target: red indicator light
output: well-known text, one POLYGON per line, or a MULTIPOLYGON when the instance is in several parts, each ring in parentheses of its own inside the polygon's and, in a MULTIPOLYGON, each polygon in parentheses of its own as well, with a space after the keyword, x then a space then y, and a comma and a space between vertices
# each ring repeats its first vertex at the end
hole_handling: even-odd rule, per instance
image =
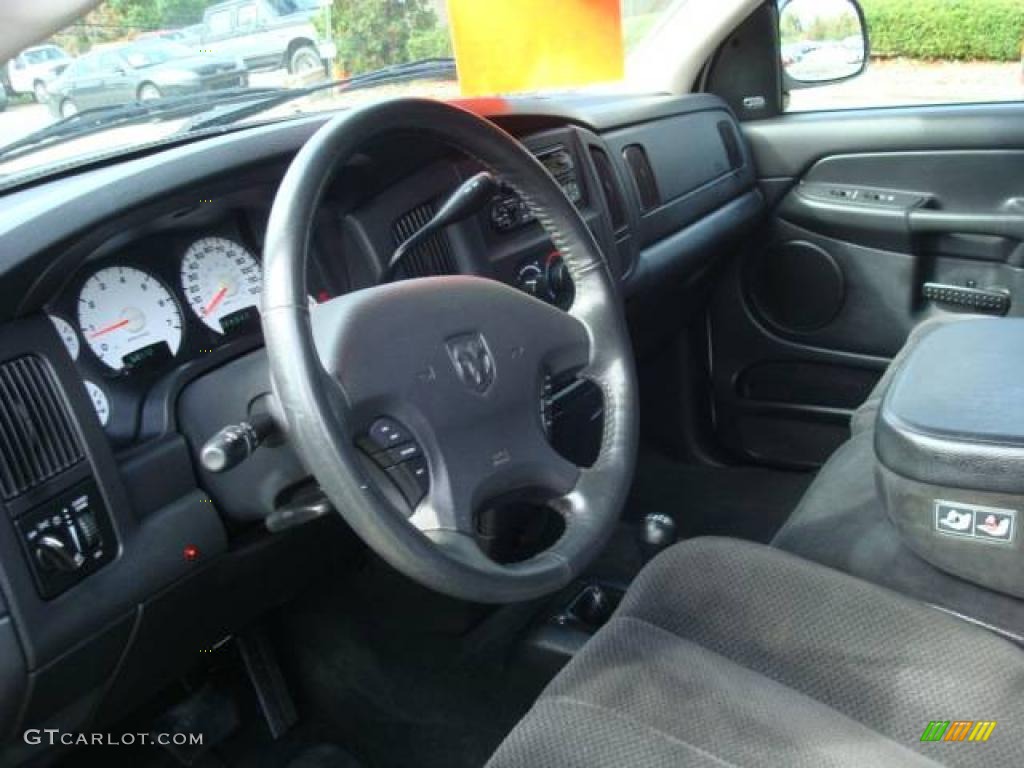
POLYGON ((325 303, 331 299, 329 292, 325 290, 320 290, 317 295, 317 303, 325 303))
POLYGON ((196 561, 200 555, 199 549, 195 546, 190 544, 184 547, 183 554, 185 561, 190 562, 196 561))

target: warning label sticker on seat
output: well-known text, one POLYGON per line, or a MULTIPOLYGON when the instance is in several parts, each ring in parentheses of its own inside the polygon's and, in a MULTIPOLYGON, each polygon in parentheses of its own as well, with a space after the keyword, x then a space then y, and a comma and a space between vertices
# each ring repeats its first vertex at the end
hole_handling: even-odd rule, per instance
POLYGON ((1013 510, 988 507, 937 500, 934 506, 934 526, 936 531, 943 534, 979 540, 985 540, 997 543, 1012 543, 1015 536, 1017 511, 1013 510))

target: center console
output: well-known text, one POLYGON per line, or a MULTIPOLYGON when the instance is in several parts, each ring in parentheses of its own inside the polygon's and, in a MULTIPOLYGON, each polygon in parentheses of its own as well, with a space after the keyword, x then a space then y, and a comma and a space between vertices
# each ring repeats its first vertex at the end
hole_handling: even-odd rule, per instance
POLYGON ((1024 540, 1019 529, 1024 515, 1024 319, 973 319, 942 326, 923 339, 898 369, 880 409, 876 430, 877 482, 888 513, 907 545, 922 558, 941 569, 980 586, 1020 598, 1024 596, 1024 540))

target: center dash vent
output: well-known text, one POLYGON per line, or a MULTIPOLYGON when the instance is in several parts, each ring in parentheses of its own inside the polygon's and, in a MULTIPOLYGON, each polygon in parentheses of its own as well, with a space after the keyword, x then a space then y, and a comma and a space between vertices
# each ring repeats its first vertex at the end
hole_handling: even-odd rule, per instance
POLYGON ((661 198, 655 177, 646 152, 642 146, 635 144, 624 148, 622 153, 633 178, 641 205, 641 212, 646 213, 661 205, 661 198))
POLYGON ((5 500, 19 496, 78 463, 83 457, 81 446, 51 371, 38 356, 25 356, 0 365, 0 492, 5 500))
MULTIPOLYGON (((399 277, 419 277, 456 274, 456 270, 450 243, 446 233, 442 231, 431 236, 425 241, 408 252, 398 270, 399 277)), ((397 219, 393 226, 393 234, 396 247, 420 230, 433 218, 435 211, 434 204, 428 202, 414 208, 397 219)))
POLYGON ((613 230, 617 235, 626 229, 628 223, 626 217, 625 210, 613 167, 607 154, 602 150, 596 147, 591 147, 590 150, 595 169, 606 203, 613 230))

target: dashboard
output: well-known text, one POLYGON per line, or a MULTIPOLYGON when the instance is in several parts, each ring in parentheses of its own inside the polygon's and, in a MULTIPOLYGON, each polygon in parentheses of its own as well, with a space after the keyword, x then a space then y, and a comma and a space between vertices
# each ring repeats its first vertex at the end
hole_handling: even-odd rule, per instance
MULTIPOLYGON (((261 345, 260 308, 263 239, 274 190, 273 184, 258 183, 181 206, 177 203, 136 225, 129 225, 92 252, 44 307, 77 370, 102 428, 116 449, 157 438, 169 427, 162 415, 173 412, 175 398, 188 381, 209 369, 205 362, 246 352, 261 345)), ((477 166, 463 159, 447 156, 442 148, 420 148, 417 171, 367 198, 361 178, 369 172, 366 167, 337 182, 323 203, 308 260, 307 287, 311 308, 348 290, 375 284, 395 247, 421 229, 460 181, 475 172, 477 166)), ((410 251, 396 279, 463 273, 479 274, 497 278, 562 309, 570 309, 575 291, 561 257, 523 203, 513 192, 504 190, 476 214, 410 251)), ((537 156, 601 237, 606 238, 597 196, 579 158, 582 146, 575 130, 559 128, 526 138, 537 156)))
MULTIPOLYGON (((283 535, 268 533, 266 520, 309 491, 309 475, 285 441, 265 445, 229 473, 212 474, 198 461, 202 444, 225 426, 245 421, 270 390, 259 315, 265 229, 274 196, 290 160, 326 118, 313 116, 235 130, 63 175, 6 194, 0 210, 0 534, 0 763, 17 765, 36 757, 28 745, 3 740, 20 727, 58 727, 72 732, 113 722, 195 662, 197 648, 207 648, 296 593, 314 553, 336 560, 340 540, 309 523, 283 535)), ((688 290, 764 212, 751 159, 729 108, 713 96, 576 96, 464 102, 514 135, 543 163, 590 226, 625 306, 639 355, 652 328, 672 323, 688 290)), ((307 291, 311 305, 379 283, 394 249, 425 225, 459 183, 481 169, 442 146, 404 136, 368 147, 337 173, 321 198, 307 255, 307 291)), ((505 189, 474 214, 431 237, 409 253, 394 279, 470 274, 499 280, 566 310, 579 300, 559 254, 521 200, 505 189)), ((573 382, 549 382, 539 407, 553 444, 580 465, 587 464, 586 434, 600 433, 601 395, 573 382)))
MULTIPOLYGON (((261 341, 259 302, 262 285, 262 237, 269 209, 214 205, 212 210, 181 211, 147 226, 144 232, 132 233, 128 243, 117 242, 101 250, 70 278, 45 309, 78 371, 101 426, 116 446, 149 436, 140 432, 140 414, 147 395, 163 378, 221 350, 245 350, 261 341)), ((320 249, 314 245, 307 281, 312 305, 337 295, 338 287, 328 272, 321 269, 320 249)))

